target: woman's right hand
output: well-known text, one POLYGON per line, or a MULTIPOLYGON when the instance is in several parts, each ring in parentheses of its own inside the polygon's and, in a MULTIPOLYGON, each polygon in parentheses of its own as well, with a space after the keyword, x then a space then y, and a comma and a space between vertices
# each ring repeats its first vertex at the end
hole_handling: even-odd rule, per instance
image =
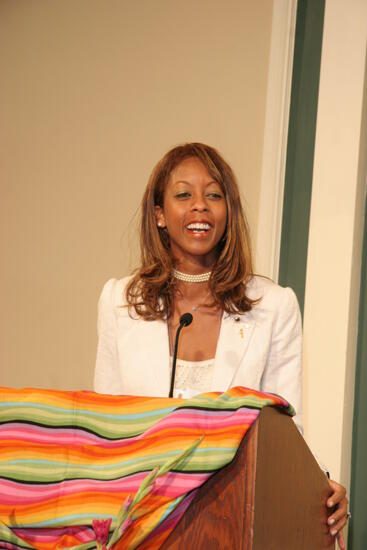
POLYGON ((343 529, 348 521, 348 500, 346 497, 346 489, 341 485, 333 480, 329 480, 329 484, 333 492, 327 501, 327 508, 336 508, 332 515, 330 515, 327 521, 330 532, 331 535, 336 537, 340 550, 346 550, 343 533, 343 529))

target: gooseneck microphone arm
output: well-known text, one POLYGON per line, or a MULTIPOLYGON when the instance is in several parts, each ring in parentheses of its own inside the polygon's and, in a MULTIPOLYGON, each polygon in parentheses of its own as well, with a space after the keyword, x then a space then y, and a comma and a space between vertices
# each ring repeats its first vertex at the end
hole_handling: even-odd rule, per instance
POLYGON ((190 325, 193 320, 193 317, 191 313, 185 313, 180 317, 179 326, 176 332, 174 350, 172 367, 171 382, 169 394, 169 397, 173 397, 174 385, 175 381, 176 367, 178 347, 178 343, 180 334, 182 329, 186 326, 190 325))

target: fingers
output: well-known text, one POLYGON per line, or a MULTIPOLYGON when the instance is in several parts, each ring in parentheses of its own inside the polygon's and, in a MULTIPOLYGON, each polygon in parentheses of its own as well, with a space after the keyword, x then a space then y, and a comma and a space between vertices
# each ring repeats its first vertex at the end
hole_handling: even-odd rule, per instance
POLYGON ((343 529, 347 522, 347 514, 346 516, 347 503, 341 508, 345 511, 343 511, 338 508, 328 519, 328 524, 330 527, 330 534, 334 536, 335 535, 342 529, 343 529))
POLYGON ((329 517, 327 521, 330 530, 330 534, 337 537, 339 547, 343 550, 345 549, 344 539, 342 531, 347 522, 348 500, 346 497, 346 492, 344 487, 332 480, 328 480, 333 492, 327 502, 328 508, 336 507, 334 511, 329 517))
POLYGON ((338 502, 337 507, 333 513, 333 514, 329 516, 328 520, 328 524, 331 525, 337 524, 336 523, 344 518, 346 523, 347 519, 348 501, 348 500, 346 496, 342 501, 338 502))
POLYGON ((332 480, 329 480, 329 484, 333 491, 333 493, 329 498, 327 502, 328 507, 332 507, 336 505, 345 498, 346 494, 346 491, 344 487, 336 482, 332 480))
POLYGON ((337 535, 337 539, 338 545, 340 549, 341 550, 345 550, 346 548, 344 540, 344 537, 342 531, 340 531, 337 535))

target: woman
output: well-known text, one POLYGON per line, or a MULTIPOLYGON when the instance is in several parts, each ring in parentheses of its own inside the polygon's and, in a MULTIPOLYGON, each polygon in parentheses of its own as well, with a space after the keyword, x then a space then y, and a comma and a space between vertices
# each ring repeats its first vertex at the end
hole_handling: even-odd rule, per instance
MULTIPOLYGON (((167 396, 169 391, 174 340, 181 315, 187 311, 193 314, 193 322, 182 331, 179 344, 174 396, 187 397, 205 391, 225 391, 228 387, 240 385, 279 394, 291 402, 296 411, 295 422, 302 431, 301 378, 301 322, 297 300, 292 290, 278 286, 265 278, 254 276, 248 227, 242 210, 238 188, 231 168, 213 148, 198 142, 177 147, 168 152, 156 166, 148 183, 142 202, 141 235, 141 267, 132 278, 108 281, 103 290, 99 304, 99 339, 95 377, 95 390, 101 393, 167 396)), ((333 491, 327 506, 338 506, 329 520, 331 535, 337 535, 340 548, 344 548, 342 531, 347 519, 347 501, 344 488, 330 480, 333 491)))

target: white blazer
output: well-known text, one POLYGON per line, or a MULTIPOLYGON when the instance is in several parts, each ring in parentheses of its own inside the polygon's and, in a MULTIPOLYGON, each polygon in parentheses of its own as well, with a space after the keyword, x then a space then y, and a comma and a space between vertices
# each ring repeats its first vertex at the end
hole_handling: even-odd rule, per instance
MULTIPOLYGON (((254 277, 248 286, 248 297, 262 299, 250 311, 240 315, 224 313, 217 346, 212 384, 206 391, 225 391, 230 387, 243 386, 280 395, 289 401, 296 410, 295 422, 302 431, 302 369, 301 362, 302 332, 300 312, 295 294, 290 288, 284 288, 263 277, 254 277)), ((105 284, 100 297, 98 309, 98 344, 94 386, 96 392, 114 394, 168 396, 170 381, 169 342, 167 322, 162 321, 148 321, 130 318, 126 305, 125 290, 129 277, 120 280, 112 279, 105 284)))

